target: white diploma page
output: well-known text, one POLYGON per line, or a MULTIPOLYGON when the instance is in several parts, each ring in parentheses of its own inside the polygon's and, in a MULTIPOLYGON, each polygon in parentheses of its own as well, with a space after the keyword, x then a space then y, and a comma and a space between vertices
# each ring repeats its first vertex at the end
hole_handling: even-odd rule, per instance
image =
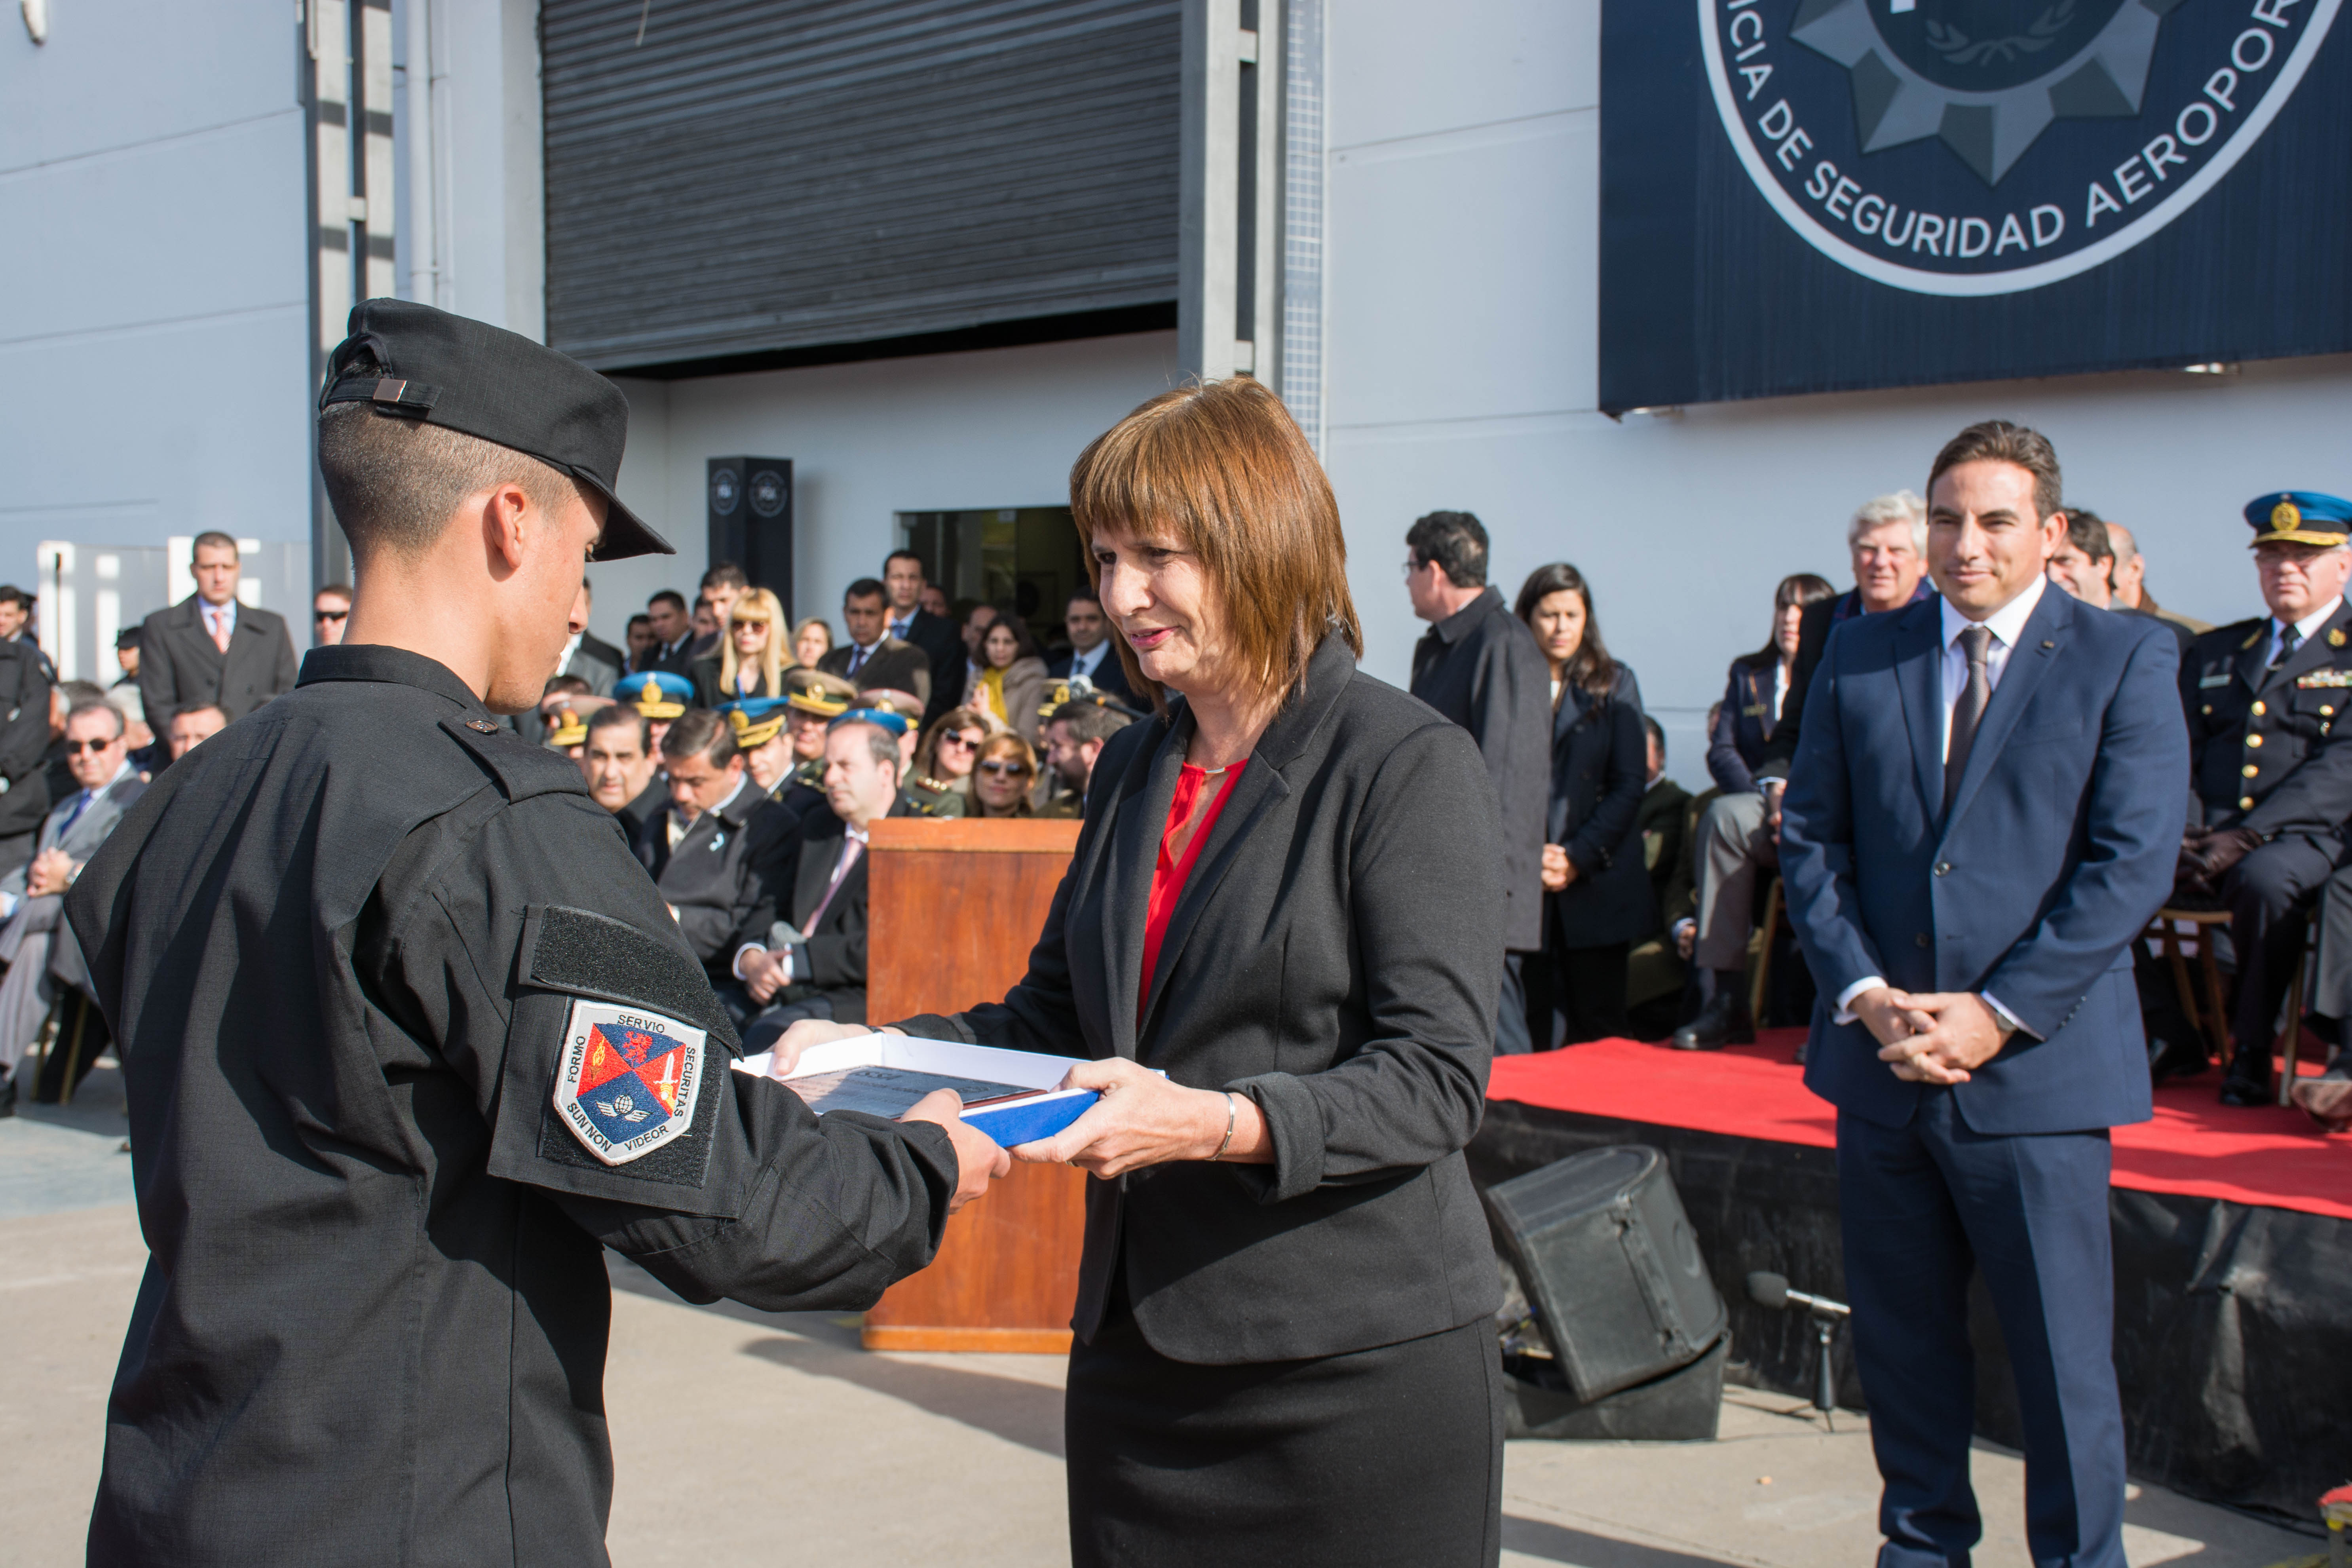
MULTIPOLYGON (((783 1083, 820 1115, 846 1110, 897 1121, 927 1093, 941 1089, 954 1089, 965 1104, 964 1121, 1008 1147, 1053 1134, 1075 1121, 1097 1097, 1093 1090, 1057 1088, 1079 1058, 873 1033, 814 1047, 803 1053, 783 1083)), ((765 1077, 772 1062, 765 1051, 735 1062, 735 1070, 765 1077)))
POLYGON ((909 1068, 882 1066, 854 1066, 788 1079, 784 1083, 819 1114, 846 1109, 894 1121, 928 1094, 941 1089, 955 1090, 966 1107, 1044 1091, 1033 1089, 909 1068))

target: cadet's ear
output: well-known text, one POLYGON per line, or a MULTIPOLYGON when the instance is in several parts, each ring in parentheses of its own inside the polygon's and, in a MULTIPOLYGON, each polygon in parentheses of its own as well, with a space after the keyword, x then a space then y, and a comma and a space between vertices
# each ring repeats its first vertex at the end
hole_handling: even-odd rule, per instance
POLYGON ((480 513, 485 544, 495 574, 502 578, 521 568, 527 552, 525 543, 525 520, 532 509, 531 500, 520 485, 509 482, 495 487, 482 498, 480 513))

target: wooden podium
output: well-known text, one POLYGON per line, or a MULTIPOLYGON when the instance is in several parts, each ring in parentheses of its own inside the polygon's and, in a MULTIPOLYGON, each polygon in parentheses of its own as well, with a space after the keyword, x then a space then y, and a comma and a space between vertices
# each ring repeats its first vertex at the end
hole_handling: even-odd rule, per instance
MULTIPOLYGON (((917 1013, 949 1013, 1002 997, 1019 979, 1075 847, 1080 825, 1074 821, 892 818, 873 823, 869 846, 868 1018, 885 1023, 917 1013)), ((933 1266, 893 1287, 866 1317, 862 1338, 868 1350, 981 1351, 1060 1353, 1068 1351, 1082 1239, 1085 1173, 1074 1168, 1018 1163, 985 1196, 950 1220, 933 1266)))

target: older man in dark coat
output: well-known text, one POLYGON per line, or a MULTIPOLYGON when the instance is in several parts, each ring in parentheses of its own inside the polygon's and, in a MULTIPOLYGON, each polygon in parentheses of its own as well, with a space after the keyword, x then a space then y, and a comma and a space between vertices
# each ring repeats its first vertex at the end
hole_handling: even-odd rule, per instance
POLYGON ((1468 512, 1438 511, 1418 520, 1408 532, 1407 584, 1415 615, 1433 626, 1415 647, 1411 693, 1472 733, 1497 791, 1501 819, 1507 959, 1495 1048, 1502 1054, 1523 1054, 1534 1047, 1526 1016, 1522 957, 1543 947, 1543 908, 1540 871, 1550 773, 1551 711, 1549 666, 1531 632, 1486 581, 1488 540, 1482 524, 1468 512))

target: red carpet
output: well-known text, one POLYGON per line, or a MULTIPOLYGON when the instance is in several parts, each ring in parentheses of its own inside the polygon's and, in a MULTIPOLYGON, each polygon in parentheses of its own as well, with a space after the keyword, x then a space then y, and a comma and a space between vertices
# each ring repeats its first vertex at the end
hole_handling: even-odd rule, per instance
MULTIPOLYGON (((1802 1029, 1765 1030, 1757 1045, 1708 1053, 1684 1053, 1623 1039, 1609 1039, 1545 1054, 1496 1058, 1489 1098, 1561 1110, 1828 1149, 1834 1144, 1834 1110, 1805 1089, 1793 1059, 1802 1029)), ((2223 1108, 2216 1102, 2217 1071, 2157 1089, 2154 1121, 2115 1130, 2114 1184, 2138 1190, 2185 1194, 2352 1218, 2352 1136, 2330 1140, 2294 1108, 2223 1108)))

